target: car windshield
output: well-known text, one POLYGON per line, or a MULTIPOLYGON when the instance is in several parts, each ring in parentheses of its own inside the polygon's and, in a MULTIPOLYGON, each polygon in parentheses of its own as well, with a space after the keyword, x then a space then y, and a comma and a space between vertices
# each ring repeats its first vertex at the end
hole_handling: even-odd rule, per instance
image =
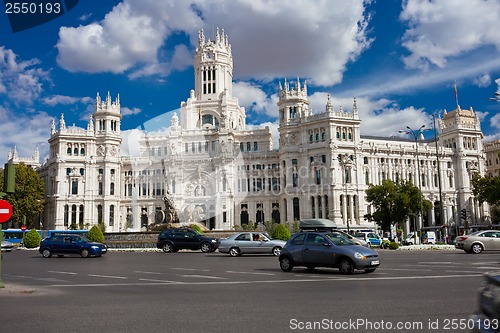
POLYGON ((195 229, 191 230, 197 235, 203 236, 204 234, 201 232, 195 229))
POLYGON ((78 235, 80 236, 75 237, 75 241, 80 242, 93 242, 84 236, 78 235))
POLYGON ((355 243, 345 236, 337 233, 329 233, 325 235, 336 245, 355 245, 355 243))
POLYGON ((266 233, 262 233, 262 235, 264 235, 267 239, 272 240, 273 239, 270 235, 266 233))

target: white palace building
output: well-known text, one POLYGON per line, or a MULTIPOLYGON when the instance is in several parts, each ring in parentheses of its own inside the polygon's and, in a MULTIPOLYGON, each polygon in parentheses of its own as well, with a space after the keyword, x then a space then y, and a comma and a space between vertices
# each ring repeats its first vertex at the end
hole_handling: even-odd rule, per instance
MULTIPOLYGON (((120 97, 113 101, 109 93, 103 101, 97 94, 95 112, 85 128, 67 126, 62 115, 57 126, 52 122, 49 159, 37 169, 46 184, 46 205, 42 219, 45 228, 66 229, 73 223, 84 229, 99 222, 105 223, 107 232, 138 231, 164 219, 165 196, 174 204, 181 222, 201 222, 211 229, 230 230, 236 226, 272 221, 282 223, 307 218, 329 218, 345 229, 375 229, 374 223, 364 220, 364 215, 372 212, 372 208, 365 200, 365 191, 370 184, 380 185, 383 180, 410 180, 418 185, 418 178, 425 198, 435 205, 435 209, 424 213, 423 226, 438 226, 442 223, 452 227, 459 218, 461 209, 466 209, 468 224, 479 224, 489 219, 487 205, 477 205, 472 193, 471 178, 475 173, 486 174, 480 123, 474 110, 457 109, 443 114, 438 120, 439 141, 424 139, 414 134, 411 138, 363 136, 360 132, 360 120, 355 97, 352 112, 335 109, 329 97, 323 112, 313 114, 309 106, 307 85, 298 81, 279 85, 279 148, 273 148, 270 129, 247 129, 245 109, 239 105, 232 91, 233 65, 231 46, 225 33, 217 31, 214 41, 209 40, 200 32, 194 60, 195 81, 187 101, 181 103, 180 114, 173 115, 169 129, 163 132, 145 133, 140 141, 140 156, 122 156, 120 97), (439 180, 441 184, 443 220, 439 219, 439 180)), ((407 223, 406 229, 411 228, 413 223, 407 223)))

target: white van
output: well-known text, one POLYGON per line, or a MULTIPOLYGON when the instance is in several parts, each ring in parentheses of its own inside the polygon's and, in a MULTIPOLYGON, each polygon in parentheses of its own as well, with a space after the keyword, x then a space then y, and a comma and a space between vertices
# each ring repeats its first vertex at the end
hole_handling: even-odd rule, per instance
POLYGON ((409 232, 406 237, 403 241, 404 246, 405 245, 409 245, 420 244, 420 240, 418 236, 415 239, 415 236, 413 232, 409 232), (415 242, 416 240, 416 244, 415 242))
POLYGON ((425 244, 436 244, 436 233, 433 231, 429 231, 425 232, 422 238, 422 242, 425 244))

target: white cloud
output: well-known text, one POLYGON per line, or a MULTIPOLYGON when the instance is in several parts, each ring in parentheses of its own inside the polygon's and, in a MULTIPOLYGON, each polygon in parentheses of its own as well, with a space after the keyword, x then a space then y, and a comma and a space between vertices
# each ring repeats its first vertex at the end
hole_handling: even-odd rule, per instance
POLYGON ((39 64, 39 59, 33 59, 25 61, 18 60, 16 55, 13 51, 0 45, 0 94, 6 94, 6 97, 12 101, 17 105, 23 104, 30 105, 37 99, 43 90, 42 85, 44 81, 49 81, 49 74, 48 72, 34 66, 39 64))
POLYGON ((427 69, 431 65, 445 67, 449 58, 460 56, 463 53, 472 51, 483 46, 492 45, 500 49, 500 40, 497 35, 500 30, 500 3, 496 0, 436 0, 432 1, 424 0, 404 0, 400 19, 410 25, 403 37, 403 46, 407 48, 411 54, 403 59, 406 66, 410 68, 418 68, 427 69))
POLYGON ((121 107, 121 114, 124 116, 135 115, 141 113, 142 111, 141 109, 136 107, 132 108, 125 107, 121 107))
POLYGON ((277 106, 278 98, 277 93, 270 96, 267 96, 260 86, 247 82, 240 81, 242 82, 235 82, 233 85, 233 95, 238 98, 240 106, 245 107, 247 114, 252 113, 251 111, 258 114, 261 113, 274 117, 278 117, 278 110, 277 106))
POLYGON ((205 27, 207 38, 213 38, 215 25, 225 28, 233 45, 233 53, 237 77, 251 77, 264 80, 280 77, 301 75, 312 79, 315 84, 329 85, 341 82, 347 63, 355 60, 372 42, 367 36, 367 27, 369 19, 365 6, 370 0, 337 1, 333 4, 328 1, 297 0, 284 2, 279 0, 242 0, 238 1, 218 0, 164 1, 148 0, 138 1, 124 0, 109 12, 102 21, 75 28, 64 27, 59 30, 58 53, 58 64, 70 71, 121 73, 132 69, 131 78, 154 74, 167 75, 173 70, 181 70, 192 63, 191 56, 187 57, 187 49, 182 47, 167 55, 159 51, 173 32, 180 32, 190 36, 192 45, 197 43, 197 30, 205 27))
POLYGON ((491 78, 489 74, 485 74, 473 79, 473 83, 479 87, 488 87, 491 83, 491 78))
POLYGON ((67 27, 62 27, 59 32, 59 40, 56 46, 59 52, 57 60, 62 67, 72 72, 104 72, 121 73, 138 65, 150 65, 160 63, 157 59, 158 51, 173 30, 182 29, 192 32, 188 27, 191 23, 192 30, 202 22, 191 9, 189 2, 179 1, 164 1, 144 0, 139 2, 135 1, 125 0, 113 8, 102 21, 75 28, 67 27))
POLYGON ((61 95, 51 95, 51 96, 43 98, 42 101, 45 104, 51 106, 59 105, 60 104, 65 105, 69 105, 79 103, 89 104, 90 103, 94 103, 94 99, 90 97, 76 97, 61 95))
MULTIPOLYGON (((387 137, 399 135, 398 131, 406 128, 406 126, 431 125, 431 117, 425 113, 423 108, 408 107, 401 109, 398 104, 393 101, 386 99, 379 99, 375 100, 365 97, 357 98, 357 107, 361 124, 361 133, 364 135, 369 135, 387 137)), ((325 112, 328 94, 323 92, 317 92, 309 97, 311 107, 314 114, 325 112)), ((348 98, 331 96, 332 103, 334 107, 335 111, 340 111, 340 106, 346 112, 353 112, 354 98, 348 98)))
POLYGON ((26 114, 20 114, 7 108, 0 106, 0 133, 2 133, 2 140, 0 140, 0 151, 4 153, 0 157, 1 166, 7 161, 7 151, 12 150, 16 147, 19 157, 31 157, 37 145, 40 152, 40 156, 47 156, 49 150, 47 140, 50 136, 50 125, 52 118, 47 113, 39 111, 33 110, 26 114))
POLYGON ((496 129, 500 129, 500 113, 497 114, 490 118, 490 126, 496 129))

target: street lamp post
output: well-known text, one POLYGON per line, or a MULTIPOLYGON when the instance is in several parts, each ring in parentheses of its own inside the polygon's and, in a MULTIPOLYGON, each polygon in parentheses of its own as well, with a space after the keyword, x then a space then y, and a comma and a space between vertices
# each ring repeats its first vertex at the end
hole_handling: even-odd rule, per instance
POLYGON ((338 159, 342 167, 343 174, 343 178, 345 194, 344 193, 345 197, 344 203, 345 201, 345 207, 344 207, 346 214, 345 218, 348 234, 350 231, 350 222, 348 204, 348 197, 347 184, 350 179, 348 179, 347 166, 351 164, 352 162, 351 158, 346 154, 338 155, 338 159))
POLYGON ((407 130, 400 130, 399 133, 405 133, 409 135, 412 135, 415 141, 416 153, 417 170, 418 176, 418 185, 420 193, 420 209, 418 213, 418 219, 417 226, 414 225, 414 232, 415 244, 417 243, 416 238, 417 240, 417 230, 422 224, 422 216, 423 204, 421 184, 420 165, 419 161, 418 144, 418 137, 422 134, 425 129, 425 125, 422 125, 418 130, 414 130, 407 126, 407 130))
POLYGON ((438 143, 436 127, 435 119, 435 115, 433 113, 433 120, 434 134, 436 153, 437 169, 438 175, 438 179, 439 199, 440 206, 439 223, 441 227, 443 224, 443 208, 442 195, 441 174, 440 164, 439 157, 438 143))

